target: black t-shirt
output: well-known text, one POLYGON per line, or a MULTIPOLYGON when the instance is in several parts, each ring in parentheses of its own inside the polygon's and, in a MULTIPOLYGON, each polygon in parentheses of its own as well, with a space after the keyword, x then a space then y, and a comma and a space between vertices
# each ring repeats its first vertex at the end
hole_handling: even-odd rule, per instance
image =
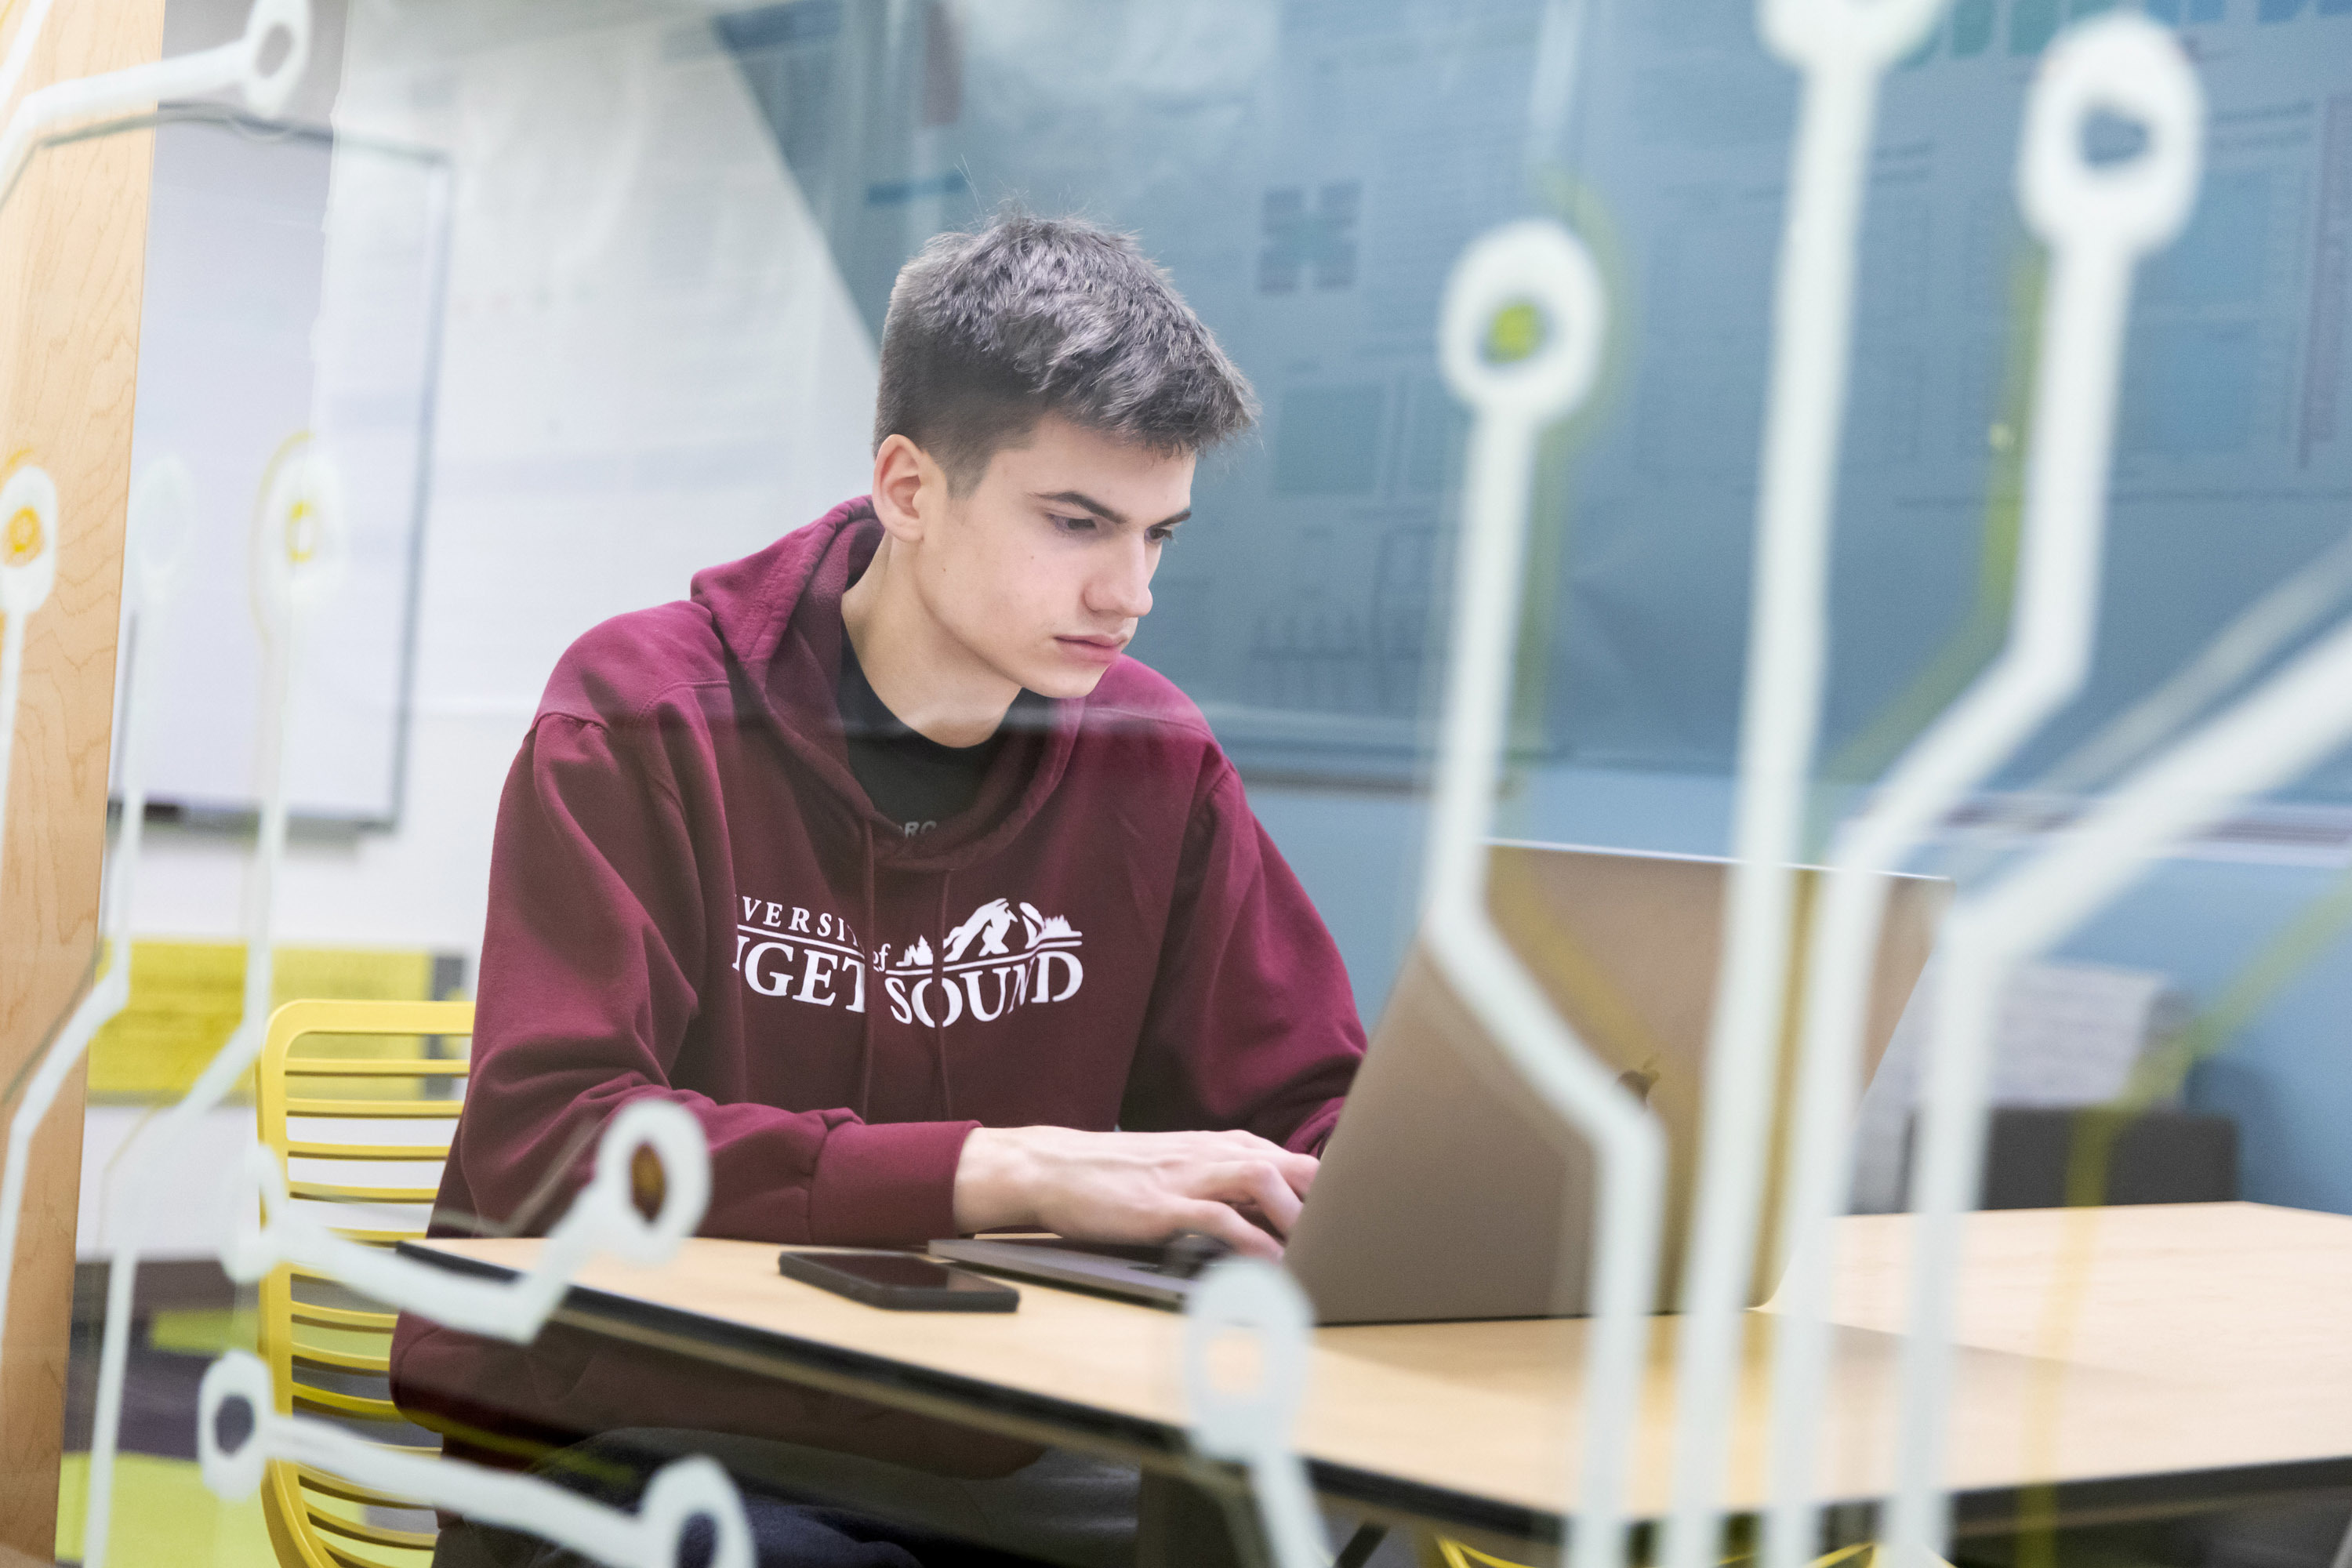
POLYGON ((836 699, 850 768, 876 808, 898 823, 908 837, 925 832, 969 809, 977 800, 987 772, 1012 731, 1032 725, 1045 701, 1024 689, 993 735, 973 746, 950 748, 908 728, 881 700, 867 680, 845 627, 836 699))

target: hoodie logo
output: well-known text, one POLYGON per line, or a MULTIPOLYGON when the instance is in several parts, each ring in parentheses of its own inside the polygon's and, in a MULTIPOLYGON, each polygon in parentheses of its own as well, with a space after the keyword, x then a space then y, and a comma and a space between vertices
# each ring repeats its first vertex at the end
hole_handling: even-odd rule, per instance
POLYGON ((990 1023, 1026 1005, 1066 1002, 1084 985, 1083 935, 1062 914, 1046 915, 1028 901, 991 899, 945 933, 936 952, 926 935, 902 946, 887 943, 862 952, 846 921, 836 916, 745 897, 734 966, 759 994, 863 1013, 870 969, 897 1023, 948 1027, 967 1017, 990 1023))

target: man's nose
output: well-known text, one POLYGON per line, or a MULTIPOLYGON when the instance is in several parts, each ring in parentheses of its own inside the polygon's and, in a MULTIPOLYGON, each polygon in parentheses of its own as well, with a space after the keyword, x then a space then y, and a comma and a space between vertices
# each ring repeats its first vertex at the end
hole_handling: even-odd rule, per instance
POLYGON ((1094 579, 1087 595, 1087 608, 1094 613, 1137 620, 1149 614, 1153 603, 1149 584, 1156 564, 1142 540, 1122 541, 1116 563, 1094 579))

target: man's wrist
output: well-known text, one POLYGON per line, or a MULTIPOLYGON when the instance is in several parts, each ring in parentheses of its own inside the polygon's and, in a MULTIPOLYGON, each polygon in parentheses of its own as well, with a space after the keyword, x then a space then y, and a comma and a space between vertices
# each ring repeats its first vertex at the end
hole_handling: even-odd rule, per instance
POLYGON ((962 1234, 1024 1226, 1034 1223, 1030 1165, 1018 1129, 982 1128, 974 1129, 965 1139, 956 1172, 952 1201, 956 1228, 962 1234))

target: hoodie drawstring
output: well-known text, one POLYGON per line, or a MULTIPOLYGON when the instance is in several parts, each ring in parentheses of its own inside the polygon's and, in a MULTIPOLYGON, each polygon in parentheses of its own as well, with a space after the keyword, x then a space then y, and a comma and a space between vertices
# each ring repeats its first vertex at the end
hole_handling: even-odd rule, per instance
MULTIPOLYGON (((875 1050, 873 1040, 875 1009, 883 1005, 877 989, 869 988, 868 1002, 860 1032, 861 1058, 858 1116, 870 1122, 875 1050)), ((864 940, 868 940, 877 922, 875 838, 871 824, 861 822, 861 838, 864 854, 864 940)), ((933 1044, 935 1067, 940 1079, 944 1121, 955 1121, 943 1026, 937 1022, 927 1025, 933 1044)), ((950 900, 952 872, 941 873, 938 916, 934 932, 939 951, 944 953, 950 900)), ((876 987, 881 983, 878 972, 874 977, 876 987)), ((951 984, 953 977, 942 976, 951 984)))
MULTIPOLYGON (((874 1014, 882 1004, 881 974, 870 969, 864 990, 866 1004, 860 1027, 860 1088, 857 1112, 861 1121, 870 1121, 874 1054, 874 1014)), ((861 837, 864 905, 858 946, 862 949, 860 962, 866 963, 876 950, 865 949, 878 923, 876 888, 876 846, 872 824, 861 817, 859 822, 861 837)))
MULTIPOLYGON (((935 1024, 930 1028, 942 1099, 943 1121, 955 1121, 951 1084, 949 1077, 943 1025, 935 1024)), ((938 920, 941 976, 944 983, 952 986, 954 977, 946 972, 945 959, 950 905, 950 899, 952 872, 943 870, 941 875, 940 906, 938 920)))

